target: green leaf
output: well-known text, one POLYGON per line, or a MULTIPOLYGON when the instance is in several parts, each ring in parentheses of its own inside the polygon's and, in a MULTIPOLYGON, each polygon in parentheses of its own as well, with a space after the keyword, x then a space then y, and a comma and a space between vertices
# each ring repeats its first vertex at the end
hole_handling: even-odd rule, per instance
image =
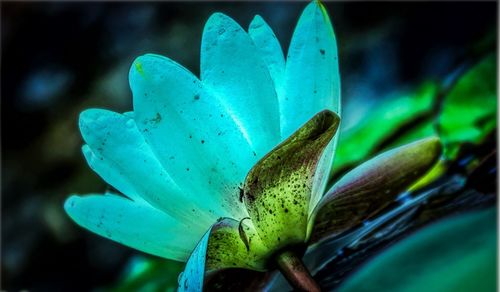
MULTIPOLYGON (((377 104, 357 125, 345 131, 341 131, 340 136, 340 142, 337 149, 332 174, 352 165, 364 161, 369 155, 376 154, 375 151, 387 138, 401 130, 406 125, 413 125, 422 117, 430 114, 433 104, 433 99, 437 91, 437 86, 432 83, 424 83, 416 92, 403 95, 396 98, 392 98, 382 103, 377 104)), ((417 126, 417 133, 409 134, 403 139, 398 139, 398 145, 391 144, 394 146, 399 146, 405 143, 433 135, 434 132, 430 121, 424 121, 423 126, 417 126)))
MULTIPOLYGON (((285 246, 306 243, 307 222, 310 212, 316 203, 311 199, 322 196, 324 189, 317 184, 321 184, 325 166, 328 170, 329 165, 322 166, 322 156, 333 137, 339 124, 339 117, 334 113, 327 110, 319 113, 291 136, 269 153, 255 165, 249 173, 245 181, 243 198, 252 222, 265 245, 273 252, 285 246)), ((328 151, 327 155, 332 155, 328 151)))
POLYGON ((355 226, 372 217, 394 200, 398 195, 406 189, 434 165, 441 152, 441 147, 439 139, 433 137, 402 146, 383 153, 353 169, 338 181, 327 193, 316 208, 314 216, 310 222, 314 222, 311 238, 311 242, 315 242, 327 237, 337 235, 355 226))
POLYGON ((344 292, 395 291, 407 292, 428 291, 496 291, 496 260, 497 254, 496 209, 488 210, 447 219, 428 227, 398 243, 373 259, 348 279, 339 290, 344 292))
POLYGON ((175 291, 178 285, 178 274, 182 271, 183 263, 157 258, 151 258, 140 256, 134 256, 128 263, 126 267, 125 272, 120 278, 118 284, 108 289, 113 292, 140 291, 140 292, 153 291, 175 291))
POLYGON ((496 92, 497 84, 497 78, 496 55, 490 55, 481 61, 459 79, 456 84, 445 98, 443 102, 443 107, 438 119, 439 132, 445 146, 445 152, 446 156, 452 159, 456 154, 458 146, 464 142, 477 143, 479 142, 496 127, 497 96, 496 92))

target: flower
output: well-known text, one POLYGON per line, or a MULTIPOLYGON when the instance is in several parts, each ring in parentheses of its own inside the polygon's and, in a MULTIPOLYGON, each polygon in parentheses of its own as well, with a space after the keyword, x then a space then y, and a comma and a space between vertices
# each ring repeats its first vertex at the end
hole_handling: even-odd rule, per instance
MULTIPOLYGON (((200 79, 169 58, 147 54, 134 61, 129 76, 134 102, 134 111, 122 114, 96 109, 84 111, 80 117, 80 127, 85 143, 83 152, 91 168, 126 197, 115 194, 72 196, 65 203, 66 212, 80 225, 96 233, 144 252, 170 259, 185 261, 191 256, 180 279, 185 290, 199 290, 205 271, 215 271, 233 267, 265 271, 278 264, 287 278, 291 279, 299 273, 293 269, 301 263, 299 258, 308 246, 328 236, 337 235, 381 210, 398 194, 433 165, 440 151, 439 140, 431 138, 392 150, 367 162, 346 175, 324 196, 336 144, 335 136, 340 120, 340 85, 335 37, 328 14, 319 1, 313 1, 304 10, 295 29, 286 60, 271 28, 257 15, 246 32, 229 17, 219 13, 212 15, 205 25, 202 42, 200 79)), ((312 280, 298 283, 298 287, 320 289, 312 280)))
MULTIPOLYGON (((247 34, 234 20, 220 13, 213 14, 206 23, 203 34, 201 53, 201 78, 197 77, 180 65, 165 57, 145 54, 134 61, 129 76, 135 111, 122 114, 100 109, 85 110, 80 117, 80 129, 86 144, 81 148, 91 168, 126 197, 115 194, 92 194, 84 196, 72 195, 65 203, 65 210, 78 224, 98 234, 150 254, 184 262, 208 228, 220 218, 230 218, 246 228, 246 235, 256 231, 251 220, 246 220, 251 212, 240 200, 240 191, 248 173, 260 159, 317 113, 326 110, 340 113, 340 87, 335 38, 328 14, 319 2, 315 1, 307 6, 299 20, 290 45, 286 63, 280 45, 271 29, 261 17, 254 17, 247 34)), ((311 191, 305 197, 311 196, 311 202, 300 202, 307 208, 297 240, 305 241, 308 216, 323 194, 333 155, 334 143, 328 143, 334 132, 328 131, 329 138, 322 145, 320 166, 311 191)), ((316 122, 326 119, 334 129, 334 113, 325 112, 316 122)), ((255 265, 255 269, 263 269, 263 265, 255 265)))

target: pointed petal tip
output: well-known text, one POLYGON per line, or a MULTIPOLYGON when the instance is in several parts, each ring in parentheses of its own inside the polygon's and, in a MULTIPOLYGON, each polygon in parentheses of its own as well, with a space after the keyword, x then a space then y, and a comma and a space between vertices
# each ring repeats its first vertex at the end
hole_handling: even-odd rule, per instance
POLYGON ((221 34, 225 31, 221 29, 229 25, 235 25, 239 27, 239 23, 238 25, 237 22, 227 15, 223 13, 219 12, 214 12, 208 19, 205 24, 204 29, 204 33, 215 30, 217 31, 217 33, 221 34))
POLYGON ((420 140, 416 141, 416 143, 425 143, 434 146, 438 148, 440 148, 441 145, 441 141, 439 137, 437 136, 429 136, 431 137, 424 138, 420 140))
POLYGON ((215 21, 216 22, 223 20, 228 20, 226 19, 232 20, 232 18, 231 18, 225 14, 220 12, 216 12, 211 15, 210 16, 206 23, 207 24, 215 21))
POLYGON ((310 2, 306 8, 313 7, 310 9, 318 9, 320 10, 322 14, 326 14, 326 16, 328 16, 328 12, 327 12, 326 8, 322 2, 323 1, 318 0, 314 0, 310 2))
POLYGON ((301 14, 298 25, 300 22, 307 23, 314 22, 321 27, 325 27, 325 29, 329 31, 334 38, 333 28, 330 17, 328 12, 326 8, 322 2, 315 0, 308 4, 301 14), (318 18, 319 15, 323 16, 318 18))
POLYGON ((317 9, 322 11, 326 11, 326 10, 322 2, 318 0, 313 0, 305 7, 304 11, 309 10, 315 10, 317 9))
POLYGON ((252 30, 258 29, 258 28, 262 27, 262 25, 266 24, 265 20, 259 15, 255 15, 251 22, 249 26, 249 31, 252 30))
POLYGON ((420 152, 423 153, 427 153, 430 158, 432 158, 429 160, 435 160, 439 157, 442 152, 442 146, 440 138, 436 136, 432 136, 430 137, 424 138, 420 140, 418 140, 408 145, 408 146, 412 146, 420 152))
POLYGON ((216 39, 223 38, 229 34, 226 33, 231 32, 231 36, 235 31, 245 31, 236 21, 227 15, 220 12, 216 12, 211 15, 206 22, 204 27, 202 39, 202 53, 204 47, 211 46, 213 45, 212 41, 207 42, 207 40, 211 40, 216 39))

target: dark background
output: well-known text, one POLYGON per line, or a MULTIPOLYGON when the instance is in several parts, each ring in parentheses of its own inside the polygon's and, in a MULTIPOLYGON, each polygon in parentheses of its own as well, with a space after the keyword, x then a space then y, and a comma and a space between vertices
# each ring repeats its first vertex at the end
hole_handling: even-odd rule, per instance
MULTIPOLYGON (((113 3, 1 2, 1 59, 2 221, 1 288, 11 291, 26 289, 34 291, 85 291, 114 285, 129 258, 138 252, 97 236, 76 226, 61 209, 65 198, 71 193, 104 192, 108 187, 86 164, 80 152, 82 142, 77 126, 78 112, 90 107, 102 107, 118 111, 130 110, 132 101, 127 79, 129 67, 135 57, 150 52, 166 55, 198 74, 201 35, 204 23, 213 12, 219 11, 230 15, 246 29, 254 14, 262 15, 274 30, 286 51, 295 23, 306 2, 189 2, 113 3)), ((496 29, 497 2, 443 2, 401 3, 393 2, 347 3, 325 2, 332 19, 338 42, 344 106, 344 128, 357 121, 354 113, 368 110, 370 104, 388 97, 393 93, 419 84, 424 81, 444 78, 458 60, 471 46, 496 29)))

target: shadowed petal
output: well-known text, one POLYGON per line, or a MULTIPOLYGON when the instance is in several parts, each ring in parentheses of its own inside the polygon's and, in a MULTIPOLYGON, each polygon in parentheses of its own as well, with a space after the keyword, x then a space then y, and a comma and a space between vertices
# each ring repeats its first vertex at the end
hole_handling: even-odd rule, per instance
POLYGON ((273 31, 261 16, 256 15, 249 26, 248 34, 252 38, 253 42, 259 51, 262 58, 266 64, 274 84, 278 96, 280 95, 282 90, 285 67, 285 60, 282 49, 273 31))
POLYGON ((310 242, 313 243, 325 237, 334 236, 362 223, 392 202, 395 198, 409 187, 432 167, 441 154, 441 145, 438 138, 425 139, 390 150, 381 154, 357 167, 339 180, 327 193, 316 208, 310 222, 313 229, 310 242))
POLYGON ((204 87, 197 78, 180 65, 167 58, 154 55, 144 55, 135 61, 130 71, 130 83, 134 98, 134 110, 137 126, 148 142, 156 156, 178 186, 191 196, 204 200, 208 209, 219 217, 234 216, 238 219, 246 217, 246 212, 238 199, 239 193, 238 187, 242 184, 245 175, 257 159, 256 154, 250 146, 243 131, 217 97, 204 87), (215 209, 214 204, 222 210, 215 209))
POLYGON ((315 114, 325 109, 331 110, 340 116, 340 80, 338 66, 337 47, 334 32, 328 14, 322 4, 317 1, 313 1, 306 8, 302 14, 295 29, 288 52, 285 75, 283 95, 279 96, 281 120, 281 127, 282 137, 286 138, 290 135, 315 114))
POLYGON ((222 13, 215 13, 210 17, 205 26, 202 39, 201 58, 201 79, 203 83, 222 96, 224 104, 236 119, 239 126, 243 129, 248 140, 259 158, 263 156, 280 141, 279 111, 277 98, 274 86, 267 67, 258 50, 247 33, 232 19, 222 13))
POLYGON ((153 255, 180 261, 185 261, 189 255, 199 237, 198 233, 191 233, 192 229, 175 219, 162 212, 147 205, 134 202, 128 199, 112 195, 89 195, 82 197, 74 195, 66 200, 64 207, 71 218, 81 226, 98 234, 125 245, 153 255))

